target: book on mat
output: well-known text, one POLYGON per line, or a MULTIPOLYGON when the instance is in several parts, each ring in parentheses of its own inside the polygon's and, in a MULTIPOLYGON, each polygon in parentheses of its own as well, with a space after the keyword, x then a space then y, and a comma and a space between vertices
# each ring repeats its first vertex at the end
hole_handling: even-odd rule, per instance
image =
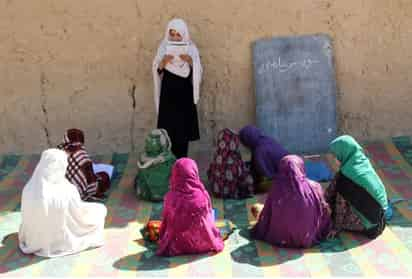
POLYGON ((94 164, 93 162, 93 169, 94 173, 102 172, 106 172, 109 176, 111 180, 113 174, 114 166, 107 164, 94 164))

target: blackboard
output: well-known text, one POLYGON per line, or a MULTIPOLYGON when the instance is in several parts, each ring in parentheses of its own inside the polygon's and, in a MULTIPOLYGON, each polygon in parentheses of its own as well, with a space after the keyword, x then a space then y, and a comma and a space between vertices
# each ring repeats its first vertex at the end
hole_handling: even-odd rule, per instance
POLYGON ((279 37, 266 40, 259 40, 253 43, 253 55, 256 101, 257 126, 263 130, 266 134, 275 138, 292 153, 317 153, 326 151, 331 140, 336 137, 336 82, 331 41, 326 34, 286 37, 279 37))

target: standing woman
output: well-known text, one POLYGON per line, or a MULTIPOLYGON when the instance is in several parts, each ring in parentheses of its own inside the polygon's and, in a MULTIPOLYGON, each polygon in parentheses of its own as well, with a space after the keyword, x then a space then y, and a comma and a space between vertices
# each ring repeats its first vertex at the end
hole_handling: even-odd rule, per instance
POLYGON ((157 128, 161 129, 165 129, 168 133, 172 143, 172 151, 177 158, 187 157, 189 144, 189 141, 200 140, 199 131, 198 118, 196 105, 199 99, 200 86, 202 75, 202 68, 199 53, 195 44, 191 41, 187 25, 182 19, 173 19, 167 26, 165 37, 159 47, 153 63, 154 91, 155 104, 158 117, 157 128), (187 45, 187 54, 181 54, 178 58, 167 54, 167 47, 177 42, 187 45))

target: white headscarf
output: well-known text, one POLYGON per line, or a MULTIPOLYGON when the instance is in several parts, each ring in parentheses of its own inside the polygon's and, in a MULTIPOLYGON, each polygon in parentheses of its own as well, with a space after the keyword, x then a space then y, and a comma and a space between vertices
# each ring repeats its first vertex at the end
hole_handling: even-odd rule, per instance
MULTIPOLYGON (((161 61, 166 53, 167 45, 170 44, 169 39, 169 30, 173 29, 177 31, 182 37, 182 42, 188 44, 188 55, 192 57, 193 62, 192 71, 192 77, 193 91, 194 103, 197 105, 199 98, 200 85, 203 71, 198 50, 195 44, 191 41, 189 31, 187 26, 183 19, 172 19, 168 24, 165 34, 165 36, 159 47, 155 58, 153 62, 153 67, 152 67, 154 82, 154 97, 156 109, 157 113, 158 113, 160 99, 161 81, 161 76, 159 75, 157 70, 161 61)), ((172 64, 167 65, 166 69, 179 75, 186 72, 189 65, 185 62, 187 64, 182 67, 177 67, 172 64)))
POLYGON ((56 257, 76 253, 89 248, 103 245, 104 239, 104 223, 107 212, 105 205, 94 203, 88 203, 81 201, 79 193, 75 185, 71 184, 65 177, 68 160, 66 152, 56 149, 49 149, 43 152, 40 160, 32 176, 23 189, 21 215, 22 213, 22 221, 19 232, 19 247, 26 254, 34 254, 45 257, 56 257))

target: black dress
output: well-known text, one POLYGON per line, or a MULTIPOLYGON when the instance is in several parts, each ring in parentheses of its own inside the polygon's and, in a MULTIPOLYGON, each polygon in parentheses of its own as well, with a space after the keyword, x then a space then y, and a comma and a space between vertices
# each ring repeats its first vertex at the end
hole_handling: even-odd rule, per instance
POLYGON ((190 141, 200 140, 197 110, 193 97, 192 70, 190 74, 187 78, 183 78, 165 70, 158 72, 163 74, 161 87, 158 120, 157 127, 160 129, 164 129, 167 131, 172 143, 172 151, 177 158, 187 157, 189 140, 190 141))
POLYGON ((373 239, 380 235, 385 228, 385 211, 375 199, 362 187, 344 175, 340 171, 336 177, 336 190, 343 198, 349 202, 351 206, 357 210, 373 224, 377 224, 377 225, 363 232, 369 238, 373 239))
POLYGON ((330 185, 326 190, 325 195, 326 199, 332 210, 332 218, 334 225, 336 228, 363 234, 369 238, 373 239, 380 235, 384 230, 386 225, 385 212, 378 202, 362 187, 340 172, 338 172, 330 185), (363 215, 370 222, 376 225, 368 229, 363 225, 359 216, 351 208, 355 209, 363 215), (339 201, 339 199, 344 201, 346 202, 339 201))

